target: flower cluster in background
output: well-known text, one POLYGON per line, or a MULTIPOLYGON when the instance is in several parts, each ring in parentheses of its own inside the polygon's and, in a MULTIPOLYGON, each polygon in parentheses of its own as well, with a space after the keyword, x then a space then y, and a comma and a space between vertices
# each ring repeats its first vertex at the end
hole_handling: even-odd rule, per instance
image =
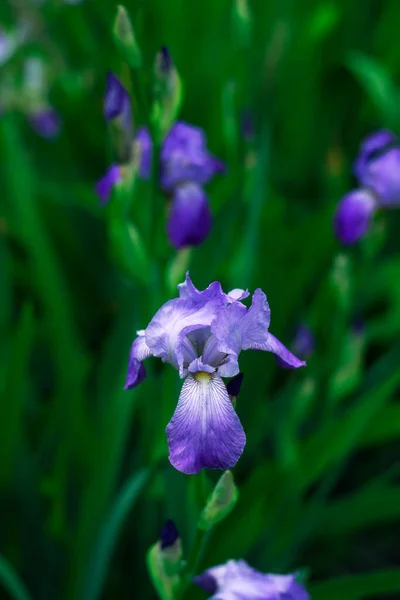
POLYGON ((359 155, 354 166, 354 173, 361 188, 347 193, 338 205, 335 217, 335 232, 339 240, 344 244, 352 244, 365 235, 369 228, 375 212, 380 208, 385 209, 400 205, 400 146, 395 134, 387 130, 381 130, 371 135, 362 143, 359 155))

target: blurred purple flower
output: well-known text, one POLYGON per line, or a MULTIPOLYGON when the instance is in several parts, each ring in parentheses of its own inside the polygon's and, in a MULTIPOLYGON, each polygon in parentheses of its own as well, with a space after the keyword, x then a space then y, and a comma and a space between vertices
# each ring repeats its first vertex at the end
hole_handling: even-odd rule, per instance
MULTIPOLYGON (((107 121, 116 121, 121 129, 124 149, 121 154, 126 156, 128 161, 132 156, 132 141, 140 153, 138 172, 138 176, 143 179, 149 179, 151 174, 152 154, 152 142, 149 131, 146 127, 140 127, 133 139, 133 123, 130 98, 127 91, 116 76, 111 71, 107 75, 106 90, 104 100, 104 116, 107 121)), ((121 180, 121 170, 119 165, 114 164, 108 169, 106 173, 97 183, 95 187, 95 191, 104 205, 109 199, 113 186, 121 180)))
POLYGON ((386 130, 381 130, 368 137, 362 144, 359 156, 356 161, 354 170, 361 186, 372 189, 378 197, 379 203, 383 206, 387 206, 400 204, 400 147, 397 142, 395 135, 391 132, 386 130))
POLYGON ((209 153, 206 148, 206 142, 204 134, 201 129, 187 124, 183 122, 177 122, 173 126, 165 138, 161 150, 161 172, 160 176, 162 189, 166 192, 172 192, 176 186, 182 183, 191 182, 201 184, 205 184, 209 182, 215 173, 224 171, 224 164, 209 153))
POLYGON ((359 154, 354 165, 354 172, 362 189, 350 192, 344 196, 338 206, 334 221, 336 235, 343 244, 352 244, 364 235, 368 230, 374 211, 380 207, 386 208, 391 206, 400 205, 400 146, 396 137, 393 133, 387 130, 380 130, 367 137, 361 145, 359 154))
POLYGON ((42 137, 48 139, 52 139, 58 136, 61 128, 61 122, 58 112, 51 108, 42 108, 31 113, 28 118, 33 129, 42 137))
POLYGON ((99 198, 101 203, 105 204, 109 201, 112 190, 115 184, 119 183, 121 179, 121 170, 119 165, 112 165, 106 172, 104 176, 97 182, 95 187, 95 191, 99 198))
POLYGON ((107 122, 115 119, 119 120, 124 130, 126 137, 132 138, 133 123, 132 118, 131 103, 129 94, 115 74, 108 71, 107 75, 105 96, 104 99, 104 116, 107 122))
POLYGON ((194 578, 194 583, 211 595, 209 600, 310 600, 310 597, 304 586, 296 581, 296 574, 283 575, 269 574, 264 574, 252 568, 243 560, 236 561, 231 560, 224 564, 208 569, 202 574, 194 578))
POLYGON ((293 350, 295 354, 304 359, 312 355, 314 351, 315 347, 315 338, 313 332, 309 326, 305 324, 299 324, 296 329, 293 345, 293 350))
POLYGON ((143 179, 149 179, 151 175, 152 153, 152 142, 150 134, 147 128, 143 126, 138 129, 136 133, 135 140, 139 144, 140 150, 139 172, 139 176, 143 179))
POLYGON ((168 237, 173 246, 178 249, 187 246, 192 246, 199 245, 207 236, 211 228, 212 219, 207 197, 202 187, 195 183, 185 183, 177 187, 173 194, 167 226, 168 237))
POLYGON ((207 197, 201 186, 209 182, 215 173, 224 171, 224 164, 209 153, 206 148, 206 140, 202 130, 182 122, 176 122, 165 138, 161 150, 161 157, 160 179, 162 190, 172 195, 172 204, 167 229, 169 240, 175 248, 200 244, 209 234, 212 219, 207 197))
POLYGON ((179 297, 169 301, 160 308, 145 330, 140 331, 131 348, 125 390, 136 386, 146 377, 142 361, 152 355, 172 365, 179 371, 180 377, 185 379, 176 410, 166 430, 170 454, 169 459, 173 466, 180 471, 189 474, 198 473, 201 468, 227 469, 233 467, 243 452, 246 440, 245 433, 233 407, 225 384, 221 377, 233 377, 239 373, 238 359, 241 351, 249 349, 269 351, 278 356, 288 368, 297 368, 305 365, 268 331, 270 320, 270 309, 265 295, 260 288, 255 291, 250 309, 240 302, 250 294, 242 290, 234 290, 228 294, 224 293, 219 282, 213 282, 203 291, 196 289, 187 273, 185 282, 179 285, 179 297))
POLYGON ((373 214, 378 206, 377 201, 373 193, 367 190, 359 189, 350 192, 343 197, 337 208, 334 220, 334 225, 336 236, 343 244, 347 245, 352 244, 363 236, 368 231, 373 214))

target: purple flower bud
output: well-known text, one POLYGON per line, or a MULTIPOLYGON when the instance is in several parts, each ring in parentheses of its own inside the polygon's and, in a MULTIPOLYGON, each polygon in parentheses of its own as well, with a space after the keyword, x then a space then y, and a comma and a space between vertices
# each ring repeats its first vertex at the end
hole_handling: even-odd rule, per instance
MULTIPOLYGON (((121 179, 121 171, 119 165, 112 165, 106 172, 104 176, 96 183, 95 190, 96 193, 99 197, 101 203, 105 204, 109 201, 112 189, 121 179)), ((143 375, 142 379, 145 377, 143 375)))
POLYGON ((235 398, 237 398, 240 392, 240 391, 244 377, 244 373, 240 372, 229 381, 226 386, 229 396, 231 396, 235 398))
POLYGON ((313 333, 310 327, 304 324, 300 324, 296 329, 295 336, 293 344, 293 352, 298 356, 303 359, 307 358, 313 354, 315 347, 315 338, 313 333))
POLYGON ((186 182, 192 182, 202 184, 208 183, 216 172, 223 172, 225 168, 223 163, 208 153, 204 134, 200 128, 194 127, 183 122, 177 122, 170 130, 164 140, 161 150, 161 187, 166 192, 171 192, 178 184, 186 182))
POLYGON ((248 142, 253 140, 255 131, 253 117, 250 111, 244 111, 242 115, 242 119, 241 124, 242 132, 244 139, 248 142))
POLYGON ((354 243, 366 233, 369 227, 373 215, 377 207, 377 202, 372 192, 362 189, 358 189, 350 192, 344 196, 338 205, 334 219, 334 224, 335 234, 342 244, 349 245, 354 243))
POLYGON ((165 524, 161 532, 160 537, 161 545, 161 549, 164 550, 174 545, 178 538, 179 538, 179 534, 174 522, 170 518, 165 524))
POLYGON ((139 144, 140 148, 140 153, 139 176, 143 179, 149 179, 151 174, 152 156, 152 140, 149 132, 146 127, 140 127, 137 131, 135 139, 139 144))
POLYGON ((173 195, 170 212, 167 225, 168 238, 173 246, 178 249, 187 246, 193 246, 201 244, 210 232, 212 219, 207 197, 203 189, 195 183, 185 183, 177 187, 173 195))
POLYGON ((59 115, 53 108, 44 108, 34 112, 29 115, 29 121, 33 129, 42 137, 48 139, 53 139, 59 134, 61 127, 61 123, 59 115))
POLYGON ((120 81, 112 72, 108 72, 107 76, 105 96, 104 99, 104 116, 107 121, 118 119, 125 132, 127 137, 132 135, 132 131, 133 125, 132 121, 131 104, 129 94, 120 81))
POLYGON ((355 163, 354 170, 359 181, 362 186, 373 190, 377 196, 380 204, 385 205, 391 205, 400 204, 400 147, 396 142, 396 137, 392 132, 385 130, 381 130, 370 136, 365 140, 361 146, 360 153, 355 163))
POLYGON ((160 50, 157 56, 157 63, 158 67, 163 74, 168 74, 168 73, 171 69, 173 65, 173 63, 171 55, 167 47, 163 46, 160 50))

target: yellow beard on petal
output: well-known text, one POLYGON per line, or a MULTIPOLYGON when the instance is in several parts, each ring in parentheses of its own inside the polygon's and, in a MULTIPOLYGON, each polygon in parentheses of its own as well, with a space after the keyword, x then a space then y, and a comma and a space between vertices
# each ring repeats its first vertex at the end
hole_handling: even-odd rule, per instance
POLYGON ((203 371, 201 371, 194 374, 195 379, 200 383, 207 383, 211 380, 212 376, 211 374, 203 371))

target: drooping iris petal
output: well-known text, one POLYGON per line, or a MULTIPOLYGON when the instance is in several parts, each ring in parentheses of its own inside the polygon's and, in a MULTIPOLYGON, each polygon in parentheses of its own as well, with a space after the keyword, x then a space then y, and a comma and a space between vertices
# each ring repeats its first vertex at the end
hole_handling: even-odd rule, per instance
POLYGON ((276 355, 277 361, 280 366, 286 368, 293 369, 301 367, 306 365, 306 362, 298 358, 285 347, 276 337, 269 333, 268 336, 267 341, 262 344, 255 343, 251 349, 256 350, 260 350, 267 351, 271 352, 276 355))
POLYGON ((377 157, 380 153, 384 152, 387 148, 395 142, 396 138, 393 132, 386 130, 379 130, 366 138, 361 144, 359 154, 354 165, 354 173, 361 183, 362 182, 370 161, 377 157))
POLYGON ((207 196, 202 188, 198 185, 194 183, 186 183, 177 187, 172 198, 171 208, 168 220, 167 227, 168 238, 173 246, 178 249, 187 246, 193 246, 202 243, 209 233, 212 225, 212 219, 207 196))
POLYGON ((121 181, 121 170, 119 165, 112 165, 106 172, 104 176, 97 182, 95 187, 95 191, 99 198, 102 204, 106 204, 110 198, 111 192, 114 186, 121 181))
POLYGON ((234 466, 242 453, 246 442, 246 437, 240 421, 233 408, 224 383, 217 374, 198 373, 195 375, 189 374, 184 383, 176 410, 166 429, 170 454, 169 459, 172 465, 178 470, 187 474, 198 473, 203 468, 227 469, 234 466))
POLYGON ((400 205, 400 147, 396 146, 390 148, 375 158, 370 160, 362 171, 359 180, 362 186, 367 187, 373 190, 377 196, 380 204, 385 206, 396 205, 400 205))
POLYGON ((130 389, 140 384, 146 377, 146 371, 143 362, 144 360, 152 355, 151 349, 147 345, 144 335, 139 335, 134 341, 132 345, 129 358, 126 382, 124 389, 130 389))
POLYGON ((203 131, 199 128, 195 127, 183 122, 176 122, 165 138, 161 150, 161 166, 160 179, 163 190, 170 193, 179 184, 185 182, 194 182, 200 184, 205 184, 212 178, 215 173, 224 171, 224 166, 222 162, 212 156, 206 149, 206 141, 203 131))
POLYGON ((350 192, 344 196, 338 205, 334 219, 334 225, 335 233, 340 242, 346 245, 352 244, 362 237, 368 231, 372 217, 377 207, 377 203, 373 194, 369 190, 359 189, 350 192))
POLYGON ((184 359, 182 346, 184 342, 185 336, 198 329, 202 329, 210 326, 216 315, 223 306, 223 302, 216 289, 213 297, 200 301, 195 302, 189 299, 175 299, 164 304, 151 321, 146 330, 146 341, 154 356, 160 357, 165 362, 169 362, 177 368, 182 368, 184 359))
POLYGON ((136 133, 135 140, 138 144, 140 153, 139 172, 139 176, 143 179, 148 179, 151 173, 152 155, 152 146, 153 148, 151 137, 149 131, 146 127, 140 127, 136 133))
POLYGON ((244 560, 236 561, 230 560, 225 565, 221 565, 209 569, 199 576, 194 578, 194 582, 207 592, 213 594, 209 600, 309 600, 309 595, 303 586, 297 582, 294 574, 286 575, 263 574, 248 566, 244 560))

